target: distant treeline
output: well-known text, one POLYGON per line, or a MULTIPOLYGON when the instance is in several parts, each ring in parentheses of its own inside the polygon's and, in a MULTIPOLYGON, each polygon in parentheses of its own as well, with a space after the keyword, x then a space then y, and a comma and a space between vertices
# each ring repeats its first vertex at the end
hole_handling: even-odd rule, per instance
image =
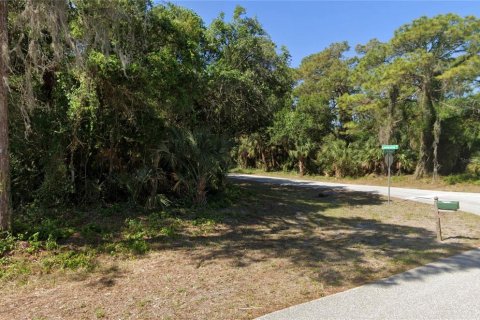
POLYGON ((384 172, 384 157, 380 148, 381 144, 398 144, 400 148, 396 154, 393 169, 398 173, 414 173, 416 177, 465 172, 474 177, 480 175, 480 20, 475 17, 461 17, 451 13, 432 18, 422 17, 397 29, 391 39, 386 44, 375 39, 356 47, 356 55, 351 54, 349 45, 345 42, 334 43, 324 50, 303 59, 300 66, 294 73, 296 81, 290 101, 284 108, 274 113, 274 121, 258 128, 255 133, 241 136, 235 150, 235 156, 240 167, 255 167, 267 170, 298 170, 300 174, 311 173, 338 176, 357 176, 384 172))

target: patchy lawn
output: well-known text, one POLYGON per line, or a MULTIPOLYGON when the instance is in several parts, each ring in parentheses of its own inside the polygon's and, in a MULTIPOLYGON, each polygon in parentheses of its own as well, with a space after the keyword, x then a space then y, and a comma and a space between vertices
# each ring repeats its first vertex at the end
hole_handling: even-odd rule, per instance
POLYGON ((36 249, 34 240, 20 242, 2 258, 2 295, 0 299, 0 319, 250 319, 289 306, 341 291, 476 247, 480 242, 480 216, 460 212, 444 214, 442 224, 445 241, 439 244, 435 239, 435 225, 431 206, 398 200, 386 206, 384 198, 374 195, 347 191, 341 188, 305 188, 233 181, 236 200, 192 212, 184 211, 132 215, 127 218, 104 214, 84 222, 83 232, 72 231, 66 238, 47 250, 47 241, 41 242, 36 249))
MULTIPOLYGON (((431 177, 419 179, 415 179, 413 175, 392 175, 392 187, 424 189, 463 192, 480 192, 480 177, 475 177, 465 174, 458 174, 460 175, 441 176, 438 181, 434 182, 431 177)), ((385 175, 376 175, 374 174, 362 177, 346 177, 342 178, 330 177, 319 175, 307 175, 300 177, 298 173, 294 172, 288 172, 280 171, 268 172, 258 169, 245 169, 237 168, 231 171, 232 173, 251 174, 255 174, 267 176, 294 178, 308 180, 340 183, 384 186, 388 186, 388 177, 385 175)))

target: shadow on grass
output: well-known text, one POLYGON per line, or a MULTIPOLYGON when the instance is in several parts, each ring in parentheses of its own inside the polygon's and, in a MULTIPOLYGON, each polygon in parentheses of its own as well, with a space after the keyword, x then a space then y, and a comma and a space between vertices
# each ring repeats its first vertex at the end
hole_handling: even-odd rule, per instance
MULTIPOLYGON (((374 273, 379 273, 373 266, 377 259, 390 261, 389 269, 394 273, 470 249, 468 245, 457 243, 438 243, 435 239, 435 233, 425 228, 386 223, 376 220, 353 216, 349 213, 352 209, 367 206, 381 206, 385 201, 376 194, 349 191, 341 187, 321 187, 300 183, 292 183, 281 185, 268 183, 236 182, 243 188, 252 191, 253 196, 232 207, 223 210, 222 223, 227 226, 226 231, 203 235, 185 235, 176 241, 166 243, 160 239, 152 239, 152 246, 157 249, 182 249, 191 250, 191 254, 198 267, 221 260, 228 261, 235 267, 244 267, 254 263, 280 258, 288 260, 294 265, 308 270, 311 278, 333 286, 348 283, 361 283, 375 279, 374 273), (331 209, 339 209, 332 214, 331 209), (324 214, 329 209, 329 215, 324 214)), ((418 278, 429 275, 416 274, 418 278)))
MULTIPOLYGON (((382 218, 384 199, 377 194, 349 191, 342 187, 326 187, 280 179, 266 179, 262 182, 251 182, 233 179, 232 183, 241 191, 235 201, 225 206, 201 208, 168 214, 152 214, 138 209, 93 216, 82 216, 75 222, 78 230, 60 243, 72 250, 80 250, 86 246, 94 250, 107 253, 124 248, 140 256, 151 250, 186 250, 198 268, 208 264, 223 261, 240 268, 260 262, 282 259, 289 262, 291 266, 300 268, 311 279, 334 286, 358 284, 378 279, 381 271, 375 265, 379 263, 388 266, 388 274, 393 274, 434 260, 470 249, 471 245, 459 243, 438 243, 433 232, 421 226, 412 226, 385 222, 382 218), (361 217, 364 208, 381 213, 378 219, 361 217), (200 223, 214 226, 206 232, 191 232, 200 223)), ((105 287, 115 286, 116 278, 123 276, 119 270, 110 270, 94 285, 105 287)), ((450 272, 472 267, 472 264, 454 266, 446 271, 450 272)), ((411 279, 420 279, 433 273, 411 275, 411 279)), ((439 268, 436 272, 446 272, 439 268)))
POLYGON ((90 287, 98 287, 107 288, 115 286, 116 283, 118 279, 123 278, 126 276, 124 271, 121 270, 118 266, 114 265, 104 270, 102 270, 100 278, 94 281, 89 284, 90 287))
POLYGON ((449 273, 468 270, 471 269, 480 269, 480 248, 475 250, 469 251, 458 255, 440 260, 433 264, 431 264, 402 273, 374 283, 373 285, 382 286, 389 286, 398 285, 403 282, 418 281, 427 277, 443 273, 449 273))

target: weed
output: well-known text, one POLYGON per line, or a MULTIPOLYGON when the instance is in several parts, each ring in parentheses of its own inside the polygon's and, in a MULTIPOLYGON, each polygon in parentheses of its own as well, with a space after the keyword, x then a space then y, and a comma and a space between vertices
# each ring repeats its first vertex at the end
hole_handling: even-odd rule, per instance
POLYGON ((122 243, 118 243, 112 242, 114 243, 106 243, 99 248, 99 252, 103 252, 109 254, 113 256, 117 255, 117 253, 122 252, 122 243))
POLYGON ((105 318, 106 314, 105 310, 101 308, 97 308, 95 311, 95 315, 97 319, 105 318))
POLYGON ((149 215, 146 220, 146 224, 151 228, 156 228, 156 229, 160 228, 165 225, 165 223, 173 218, 172 214, 166 211, 162 211, 158 212, 155 212, 149 215))
POLYGON ((3 267, 0 263, 0 279, 5 279, 7 280, 17 278, 18 276, 31 274, 31 266, 27 261, 23 260, 4 260, 3 265, 4 263, 3 267))
POLYGON ((211 196, 208 203, 208 208, 213 209, 218 209, 227 207, 237 202, 241 199, 247 197, 252 194, 236 185, 228 185, 223 191, 211 196))
POLYGON ((65 222, 58 219, 51 219, 47 218, 42 220, 38 227, 33 229, 35 231, 39 233, 39 239, 44 240, 48 239, 49 237, 53 237, 55 240, 60 239, 64 239, 70 237, 73 232, 72 228, 67 228, 62 225, 65 222))
POLYGON ((168 226, 167 226, 160 229, 160 233, 168 237, 175 237, 176 235, 176 228, 172 225, 168 226))
POLYGON ((143 231, 144 228, 143 227, 142 222, 138 219, 127 218, 125 221, 125 224, 129 232, 136 232, 143 231))
POLYGON ((0 257, 4 255, 6 253, 14 249, 16 244, 16 239, 12 234, 8 233, 6 233, 6 236, 2 237, 0 237, 0 257))
POLYGON ((10 258, 8 257, 3 257, 1 258, 0 259, 0 266, 8 265, 10 262, 10 258))
POLYGON ((39 251, 40 247, 41 247, 42 241, 39 240, 39 237, 40 233, 38 232, 36 232, 28 238, 28 242, 29 246, 27 249, 28 254, 29 253, 33 253, 39 251))
POLYGON ((103 227, 94 223, 88 223, 87 225, 83 226, 80 230, 82 237, 86 240, 90 242, 97 240, 101 238, 102 234, 108 232, 103 227))
POLYGON ((45 243, 45 248, 48 250, 54 250, 58 248, 58 245, 53 235, 51 233, 45 243))
POLYGON ((140 255, 148 252, 150 248, 149 244, 144 240, 144 233, 138 233, 133 235, 129 235, 125 241, 123 242, 124 244, 124 248, 128 250, 129 252, 140 255))
POLYGON ((55 267, 63 269, 68 269, 72 270, 83 269, 87 271, 91 271, 96 267, 95 258, 95 253, 92 249, 92 251, 84 252, 67 251, 46 258, 42 261, 43 267, 46 272, 51 272, 55 267))
POLYGON ((148 300, 141 300, 137 302, 137 306, 141 308, 145 307, 147 304, 151 302, 151 301, 147 299, 148 300))

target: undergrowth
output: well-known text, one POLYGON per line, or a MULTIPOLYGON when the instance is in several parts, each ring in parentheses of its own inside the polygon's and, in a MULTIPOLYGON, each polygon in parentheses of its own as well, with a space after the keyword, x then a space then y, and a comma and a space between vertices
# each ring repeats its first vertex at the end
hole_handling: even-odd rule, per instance
POLYGON ((51 208, 47 210, 34 206, 17 213, 14 220, 13 232, 3 234, 0 238, 0 280, 10 280, 34 274, 50 273, 60 270, 79 270, 90 272, 96 269, 99 263, 98 258, 103 255, 119 258, 134 258, 146 254, 151 251, 155 244, 163 242, 174 241, 189 233, 197 235, 210 232, 220 223, 229 216, 229 212, 224 209, 251 195, 247 190, 230 184, 223 192, 212 195, 206 205, 189 207, 172 205, 167 208, 147 209, 126 203, 86 209, 51 208))

